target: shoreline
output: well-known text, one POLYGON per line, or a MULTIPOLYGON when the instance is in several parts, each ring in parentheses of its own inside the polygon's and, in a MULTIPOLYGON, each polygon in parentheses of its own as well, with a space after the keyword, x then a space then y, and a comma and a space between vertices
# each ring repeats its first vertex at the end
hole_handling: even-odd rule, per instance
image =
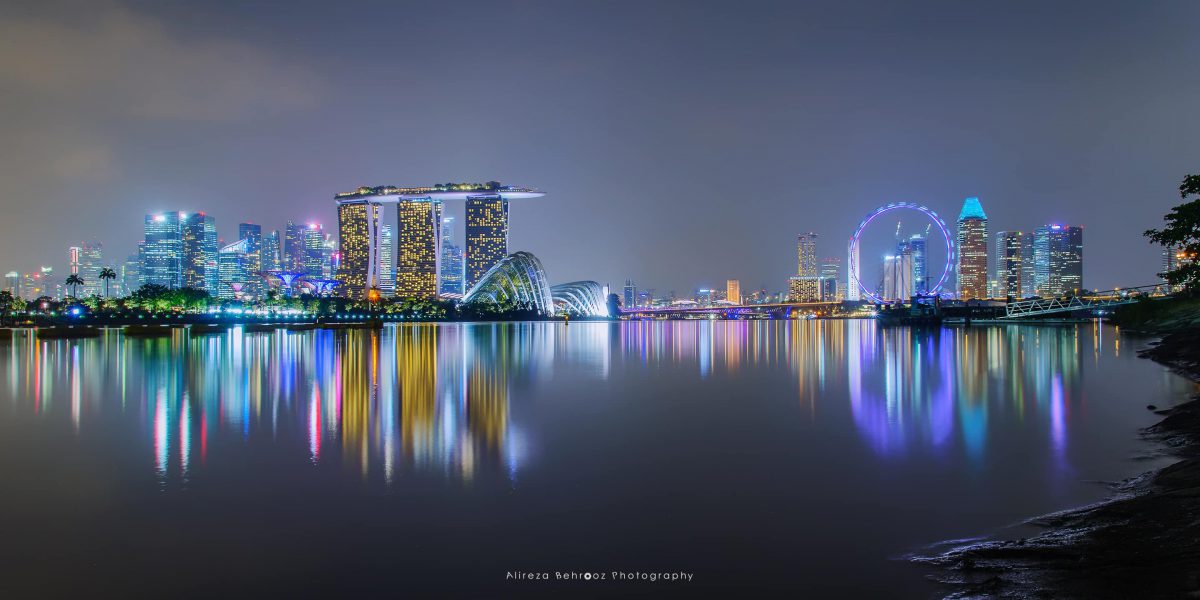
MULTIPOLYGON (((1170 409, 1153 411, 1164 418, 1141 431, 1141 437, 1160 446, 1158 453, 1180 459, 1170 465, 1143 473, 1112 486, 1113 494, 1101 502, 1027 519, 1024 523, 1043 529, 1027 539, 978 541, 954 546, 937 554, 909 556, 911 562, 935 568, 930 578, 948 588, 945 598, 997 597, 1002 598, 1169 598, 1200 597, 1200 393, 1170 409)), ((1192 325, 1170 331, 1138 352, 1139 357, 1153 360, 1194 382, 1200 383, 1200 326, 1192 325)))

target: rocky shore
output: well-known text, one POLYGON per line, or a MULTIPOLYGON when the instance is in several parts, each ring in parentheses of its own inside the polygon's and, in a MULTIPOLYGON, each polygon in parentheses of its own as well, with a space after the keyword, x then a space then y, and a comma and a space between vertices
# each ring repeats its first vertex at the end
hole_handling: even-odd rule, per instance
MULTIPOLYGON (((1043 529, 1037 535, 1020 540, 988 541, 958 545, 937 555, 915 557, 914 561, 938 568, 935 579, 949 586, 948 598, 1200 598, 1200 396, 1187 403, 1159 413, 1164 419, 1143 431, 1144 436, 1181 460, 1160 470, 1149 472, 1114 486, 1114 496, 1100 503, 1040 517, 1028 522, 1043 529)), ((1200 383, 1200 326, 1187 319, 1174 322, 1162 339, 1139 354, 1161 363, 1200 383)), ((1161 333, 1161 328, 1144 326, 1142 332, 1161 333)))

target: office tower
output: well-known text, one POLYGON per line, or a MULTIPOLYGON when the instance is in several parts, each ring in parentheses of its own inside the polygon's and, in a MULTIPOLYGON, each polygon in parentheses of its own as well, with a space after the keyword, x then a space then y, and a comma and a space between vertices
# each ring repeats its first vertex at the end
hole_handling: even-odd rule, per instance
POLYGON ((844 295, 846 301, 859 301, 861 297, 861 288, 859 283, 861 276, 861 267, 858 246, 851 240, 848 245, 847 256, 847 266, 846 289, 844 295))
POLYGON ((306 226, 288 221, 285 226, 283 245, 281 259, 282 263, 281 270, 293 273, 304 273, 306 269, 306 261, 307 253, 305 249, 306 226))
POLYGON ((339 294, 354 299, 365 299, 369 289, 379 286, 378 271, 379 224, 380 210, 379 205, 365 201, 345 202, 338 205, 338 224, 340 267, 335 277, 339 283, 339 294))
POLYGON ((1038 296, 1053 297, 1077 293, 1083 289, 1082 275, 1083 235, 1081 227, 1052 224, 1040 227, 1035 230, 1033 243, 1035 291, 1038 296))
MULTIPOLYGON (((303 260, 300 271, 310 278, 331 278, 330 268, 332 250, 327 245, 329 241, 321 225, 314 223, 309 223, 303 231, 303 260)), ((379 281, 375 280, 373 285, 377 287, 379 281)))
POLYGON ((104 267, 102 256, 102 245, 98 242, 94 241, 69 248, 69 273, 80 277, 85 283, 78 288, 79 297, 100 296, 104 291, 104 283, 99 276, 104 267))
POLYGON ((912 278, 914 294, 927 294, 931 286, 929 279, 927 256, 927 245, 928 239, 926 235, 920 234, 913 234, 906 243, 912 252, 912 261, 913 269, 912 278))
POLYGON ((267 272, 279 271, 282 267, 281 258, 280 231, 274 230, 263 237, 262 252, 262 271, 267 272))
POLYGON ((1025 233, 1023 237, 1022 246, 1022 275, 1021 298, 1027 298, 1032 297, 1037 295, 1036 288, 1036 266, 1034 246, 1035 244, 1034 235, 1030 233, 1025 233))
POLYGON ((182 271, 183 265, 183 244, 180 217, 180 213, 162 213, 153 215, 146 215, 144 225, 144 242, 139 246, 140 254, 140 285, 156 285, 172 288, 183 287, 182 271))
POLYGON ((20 272, 12 271, 5 274, 4 285, 3 290, 8 292, 13 296, 18 298, 21 297, 20 272))
POLYGON ((626 279, 623 290, 623 305, 627 308, 638 308, 637 299, 638 299, 637 288, 635 284, 631 279, 626 279))
POLYGON ((394 243, 391 225, 383 224, 380 230, 380 246, 378 254, 380 262, 379 269, 379 287, 382 294, 386 297, 394 297, 396 290, 396 275, 394 259, 394 243))
MULTIPOLYGON (((261 225, 240 222, 238 230, 238 242, 245 241, 244 250, 245 258, 242 267, 244 272, 242 282, 242 292, 246 298, 260 298, 263 294, 263 280, 257 274, 263 271, 264 241, 261 225)), ((223 278, 225 274, 225 268, 219 265, 219 275, 223 278)), ((226 246, 221 252, 230 247, 226 246)), ((221 285, 222 290, 225 285, 221 285)))
POLYGON ((888 301, 899 301, 906 302, 913 296, 915 291, 913 279, 913 253, 911 248, 905 245, 901 253, 884 258, 882 298, 888 301))
POLYGON ((509 215, 509 200, 501 195, 487 195, 485 196, 469 196, 465 202, 466 218, 466 277, 465 288, 469 291, 491 267, 508 255, 509 215))
POLYGON ((997 233, 995 243, 995 250, 997 297, 1023 298, 1026 284, 1023 279, 1027 270, 1024 261, 1027 252, 1028 236, 1020 231, 1002 231, 997 233))
POLYGON ((818 276, 816 245, 817 234, 811 233, 798 234, 797 239, 797 275, 802 276, 818 276))
POLYGON ((118 266, 118 280, 120 283, 120 296, 129 296, 139 288, 141 284, 141 262, 139 258, 139 254, 134 254, 126 257, 125 261, 118 266))
MULTIPOLYGON (((742 301, 740 290, 740 281, 735 279, 729 279, 726 284, 726 300, 735 305, 740 305, 742 301)), ((636 299, 636 294, 633 295, 636 299)))
POLYGON ((201 213, 180 213, 181 244, 182 248, 181 267, 182 286, 207 291, 215 294, 218 286, 217 256, 218 244, 214 218, 201 213))
POLYGON ((238 241, 221 248, 218 253, 218 283, 216 295, 222 299, 242 299, 252 296, 248 285, 252 279, 258 279, 253 273, 251 268, 258 259, 251 250, 252 246, 250 238, 243 238, 238 241))
POLYGON ((958 284, 958 295, 961 300, 987 298, 988 253, 987 217, 977 197, 965 198, 957 224, 957 243, 958 251, 957 262, 958 284))
POLYGON ((819 265, 819 275, 823 278, 822 287, 823 285, 822 296, 825 301, 843 301, 845 298, 845 293, 843 289, 841 270, 841 259, 836 257, 828 257, 820 260, 819 265))
POLYGON ((24 274, 20 287, 24 298, 31 301, 44 296, 54 298, 62 297, 61 288, 55 281, 52 267, 43 266, 38 270, 24 274))
POLYGON ((398 297, 433 297, 437 295, 440 266, 441 234, 443 204, 441 200, 426 198, 400 200, 396 205, 398 229, 397 234, 395 291, 398 297))
POLYGON ((440 294, 447 295, 461 295, 465 293, 464 286, 464 256, 462 247, 454 243, 453 222, 453 217, 444 217, 442 229, 442 248, 440 294))

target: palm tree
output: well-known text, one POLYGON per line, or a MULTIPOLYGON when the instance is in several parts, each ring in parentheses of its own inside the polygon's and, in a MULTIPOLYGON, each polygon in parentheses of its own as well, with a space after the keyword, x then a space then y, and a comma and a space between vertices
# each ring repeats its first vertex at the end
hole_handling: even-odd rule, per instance
POLYGON ((105 267, 99 273, 98 277, 104 281, 105 289, 105 297, 109 298, 109 282, 116 279, 117 276, 115 271, 111 268, 105 267))
POLYGON ((71 274, 65 279, 64 284, 72 288, 72 296, 77 298, 77 288, 85 283, 77 274, 71 274))

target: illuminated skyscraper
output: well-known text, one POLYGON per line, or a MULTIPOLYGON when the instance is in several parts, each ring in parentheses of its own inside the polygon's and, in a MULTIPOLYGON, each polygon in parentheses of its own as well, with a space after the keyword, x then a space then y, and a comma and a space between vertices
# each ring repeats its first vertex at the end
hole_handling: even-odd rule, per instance
POLYGON ((3 291, 7 291, 15 297, 21 297, 20 282, 20 274, 14 270, 5 274, 3 291))
MULTIPOLYGON (((328 240, 321 224, 309 223, 303 231, 303 249, 304 259, 300 270, 312 278, 327 278, 331 275, 330 270, 331 251, 327 247, 328 240)), ((374 285, 379 285, 377 280, 374 285)))
POLYGON ((859 252, 859 248, 851 240, 848 244, 847 257, 847 266, 846 289, 844 295, 846 301, 859 301, 861 297, 861 290, 860 286, 861 274, 861 268, 859 252))
POLYGON ((914 284, 912 278, 914 272, 913 265, 913 253, 911 247, 905 245, 899 254, 885 257, 884 262, 882 296, 883 300, 908 302, 915 292, 914 284))
POLYGON ((251 253, 251 243, 250 238, 243 238, 238 241, 221 248, 218 253, 218 284, 216 295, 222 299, 240 299, 253 295, 249 290, 249 282, 259 278, 254 276, 250 267, 258 258, 251 253))
POLYGON ((217 238, 214 218, 202 213, 179 213, 182 252, 181 263, 182 286, 216 293, 218 285, 217 256, 217 238))
POLYGON ((819 265, 820 275, 822 279, 823 290, 822 295, 825 301, 843 301, 845 298, 844 284, 842 280, 841 267, 841 259, 834 257, 828 257, 820 260, 819 265))
MULTIPOLYGON (((248 298, 257 298, 263 295, 263 283, 261 278, 255 275, 263 270, 264 241, 260 224, 240 223, 238 239, 246 242, 243 251, 245 255, 242 266, 244 272, 242 282, 242 293, 248 298)), ((224 277, 227 269, 219 264, 219 276, 224 277)), ((222 248, 220 252, 224 252, 226 248, 222 248)), ((220 263, 220 255, 217 261, 220 263)))
POLYGON ((379 287, 383 296, 388 297, 394 296, 396 291, 396 275, 394 259, 394 243, 391 226, 383 223, 380 230, 380 246, 378 254, 380 262, 379 269, 379 276, 380 280, 379 287))
MULTIPOLYGON (((141 273, 141 261, 139 258, 140 252, 139 253, 127 256, 124 262, 118 267, 118 281, 120 284, 120 289, 119 296, 128 296, 137 290, 140 285, 141 273)), ((143 244, 139 243, 139 250, 143 244)))
POLYGON ((464 256, 462 247, 454 243, 453 217, 444 217, 442 229, 442 250, 441 265, 440 294, 461 295, 465 293, 464 284, 464 256))
POLYGON ((99 296, 104 293, 104 284, 99 275, 104 266, 102 260, 102 245, 98 242, 94 241, 69 248, 69 273, 80 277, 85 282, 78 290, 80 297, 99 296))
POLYGON ((301 273, 306 273, 307 254, 305 242, 307 226, 288 221, 285 226, 283 244, 281 255, 281 269, 288 272, 301 273))
POLYGON ((926 294, 929 290, 930 286, 927 263, 927 236, 920 234, 914 234, 907 241, 907 246, 911 249, 912 257, 912 278, 914 294, 926 294))
POLYGON ((268 272, 273 271, 277 271, 282 268, 281 257, 280 231, 274 230, 263 237, 262 254, 262 264, 261 269, 268 272))
POLYGON ((978 198, 970 197, 965 200, 957 223, 957 248, 958 297, 963 300, 987 298, 988 258, 987 217, 978 198))
POLYGON ((339 223, 339 244, 340 266, 336 278, 340 284, 337 292, 352 299, 363 299, 370 288, 379 286, 378 272, 379 222, 380 206, 366 201, 340 203, 338 207, 339 223))
POLYGON ((20 287, 24 299, 31 301, 44 296, 54 298, 61 297, 60 286, 55 283, 52 267, 42 267, 37 271, 24 274, 20 287))
POLYGON ((465 286, 468 290, 475 285, 489 269, 508 255, 509 215, 509 202, 507 198, 497 195, 471 196, 466 199, 466 281, 465 286))
POLYGON ((1024 297, 1028 282, 1025 281, 1027 270, 1025 258, 1028 254, 1029 236, 1020 231, 1003 231, 997 233, 995 242, 996 272, 995 278, 1000 296, 1018 298, 1024 297))
POLYGON ((170 288, 183 288, 183 242, 180 218, 180 213, 162 213, 153 215, 146 215, 144 225, 144 242, 140 248, 141 270, 140 285, 158 285, 170 288))
POLYGON ((636 284, 630 279, 626 279, 623 292, 624 293, 623 302, 624 307, 629 309, 637 308, 637 303, 638 297, 636 284))
POLYGON ((442 203, 446 200, 466 200, 467 264, 467 287, 473 286, 489 269, 508 255, 508 200, 542 197, 545 193, 532 189, 507 186, 491 181, 483 184, 461 183, 436 184, 431 186, 402 188, 393 186, 361 187, 351 192, 336 194, 334 199, 340 205, 365 202, 377 206, 383 203, 396 204, 398 213, 397 244, 395 259, 397 270, 397 294, 404 294, 405 285, 416 285, 418 294, 429 295, 438 290, 437 280, 441 274, 438 265, 446 249, 440 244, 442 203), (406 228, 403 223, 413 219, 412 227, 406 228), (439 218, 436 223, 428 218, 439 218), (425 280, 418 283, 413 278, 425 280), (410 247, 408 241, 417 244, 410 247), (434 281, 431 288, 428 280, 434 281))
POLYGON ((798 262, 797 275, 802 276, 817 276, 818 272, 816 248, 816 244, 817 234, 811 233, 798 234, 797 239, 797 254, 798 262))
POLYGON ((735 279, 729 279, 726 284, 726 300, 735 305, 740 305, 742 301, 740 290, 740 281, 735 279))
POLYGON ((1053 297, 1077 293, 1083 290, 1082 275, 1083 236, 1082 227, 1055 225, 1040 226, 1035 232, 1033 240, 1035 291, 1038 296, 1053 297))
POLYGON ((440 269, 441 232, 443 204, 439 199, 403 199, 396 204, 398 225, 396 259, 396 295, 403 297, 435 297, 438 292, 438 280, 440 269))

